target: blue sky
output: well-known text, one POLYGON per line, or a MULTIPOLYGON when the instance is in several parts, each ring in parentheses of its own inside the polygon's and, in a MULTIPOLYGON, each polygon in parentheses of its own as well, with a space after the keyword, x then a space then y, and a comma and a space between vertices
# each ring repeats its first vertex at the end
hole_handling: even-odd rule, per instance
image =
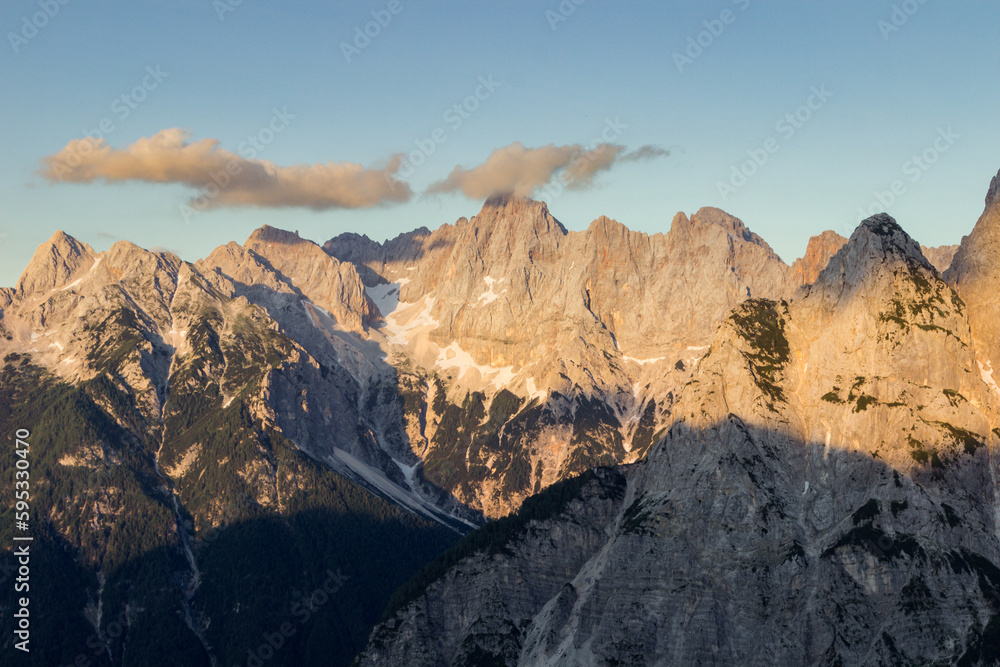
POLYGON ((165 247, 192 261, 266 223, 321 241, 349 230, 381 240, 422 225, 432 228, 478 212, 482 201, 454 191, 430 195, 425 190, 460 166, 472 170, 503 147, 592 146, 610 122, 619 128, 612 141, 627 151, 651 145, 671 152, 653 159, 614 162, 585 188, 535 193, 569 229, 582 229, 602 214, 649 233, 666 232, 675 213, 716 205, 741 218, 789 263, 803 253, 808 237, 830 228, 848 236, 865 210, 882 200, 906 230, 927 246, 958 242, 976 223, 990 179, 1000 167, 1000 91, 993 74, 1000 58, 1000 7, 994 2, 768 2, 757 0, 695 2, 423 2, 381 0, 351 3, 182 0, 172 1, 5 0, 0 9, 0 123, 0 285, 12 285, 37 246, 59 228, 102 250, 123 237, 146 247, 165 247), (349 162, 374 172, 431 140, 435 151, 402 179, 413 193, 408 201, 377 201, 351 208, 323 204, 318 211, 284 200, 264 206, 226 205, 185 216, 181 210, 200 190, 181 182, 55 182, 38 174, 45 159, 104 124, 106 144, 117 151, 170 128, 186 130, 193 142, 210 138, 231 155, 271 123, 276 109, 286 120, 256 157, 282 167, 349 162), (342 49, 374 18, 392 17, 349 61, 342 49), (481 98, 457 125, 452 107, 478 90, 481 98), (480 79, 495 82, 488 93, 480 79))

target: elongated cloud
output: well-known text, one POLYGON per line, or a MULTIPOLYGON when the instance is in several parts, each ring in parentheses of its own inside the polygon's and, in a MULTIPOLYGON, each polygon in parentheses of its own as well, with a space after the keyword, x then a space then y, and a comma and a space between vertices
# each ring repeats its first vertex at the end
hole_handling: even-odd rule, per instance
POLYGON ((670 151, 653 145, 644 145, 637 149, 620 155, 620 161, 624 162, 637 161, 648 159, 653 159, 661 157, 665 157, 671 155, 670 151))
MULTIPOLYGON (((44 166, 39 173, 52 182, 90 183, 101 180, 108 182, 140 181, 154 183, 181 183, 201 192, 191 203, 199 209, 229 206, 304 207, 316 210, 370 207, 389 202, 406 202, 413 196, 410 186, 394 177, 402 157, 394 156, 384 168, 368 168, 352 163, 329 163, 281 167, 265 160, 251 159, 220 148, 218 140, 204 139, 192 142, 186 131, 175 128, 161 131, 149 138, 142 138, 124 149, 113 149, 102 139, 85 138, 71 141, 57 153, 43 159, 44 166)), ((255 155, 255 151, 240 145, 240 153, 255 155)))
POLYGON ((601 143, 588 148, 578 144, 559 146, 551 144, 537 148, 527 148, 518 141, 507 146, 494 150, 483 164, 472 168, 455 167, 448 177, 433 184, 426 191, 431 194, 459 192, 470 198, 482 199, 496 192, 511 192, 523 196, 532 196, 536 190, 557 179, 570 189, 586 189, 592 186, 595 175, 610 168, 618 161, 648 159, 669 155, 668 151, 652 146, 645 146, 626 154, 625 147, 617 144, 601 143))

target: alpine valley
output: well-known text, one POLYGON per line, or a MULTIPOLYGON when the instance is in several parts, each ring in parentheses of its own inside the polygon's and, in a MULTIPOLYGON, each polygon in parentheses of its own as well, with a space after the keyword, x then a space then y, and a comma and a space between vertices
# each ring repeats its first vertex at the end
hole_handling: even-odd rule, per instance
MULTIPOLYGON (((60 231, 39 248, 14 287, 0 289, 0 432, 30 432, 32 612, 32 665, 409 665, 992 665, 1000 663, 1000 463, 1000 275, 1000 174, 990 184, 984 214, 958 247, 924 248, 885 213, 865 220, 848 239, 826 231, 790 266, 739 220, 714 207, 675 216, 666 233, 648 235, 601 216, 584 231, 569 231, 539 202, 503 193, 490 197, 476 216, 379 243, 349 232, 319 244, 267 225, 193 263, 121 241, 102 253, 60 231)), ((3 484, 0 542, 14 544, 14 486, 3 484)), ((10 580, 18 559, 9 548, 0 555, 0 579, 10 580)), ((0 467, 15 470, 16 449, 4 447, 0 467)))

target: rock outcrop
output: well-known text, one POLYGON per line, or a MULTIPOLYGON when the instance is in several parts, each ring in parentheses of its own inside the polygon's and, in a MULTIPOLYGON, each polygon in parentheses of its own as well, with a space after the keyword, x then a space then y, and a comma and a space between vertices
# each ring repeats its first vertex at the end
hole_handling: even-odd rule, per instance
POLYGON ((428 479, 489 516, 507 515, 526 496, 599 462, 629 463, 644 456, 656 433, 669 423, 670 405, 704 352, 717 322, 735 305, 752 296, 780 296, 787 290, 788 268, 770 247, 737 219, 717 209, 704 208, 690 217, 678 213, 668 234, 646 235, 602 216, 582 232, 568 232, 542 203, 507 194, 489 198, 478 215, 429 232, 422 229, 380 245, 351 233, 328 241, 323 247, 340 261, 356 263, 384 320, 382 347, 391 363, 410 378, 404 384, 418 389, 411 403, 422 417, 412 416, 407 437, 428 479), (503 406, 505 423, 497 435, 473 413, 503 406), (494 448, 479 449, 479 438, 499 440, 494 448), (455 428, 469 435, 455 443, 455 428))
POLYGON ((959 249, 959 245, 945 245, 943 246, 931 247, 921 246, 922 253, 940 273, 944 273, 948 270, 952 263, 955 255, 959 249))
POLYGON ((89 246, 76 240, 61 231, 56 231, 51 238, 37 249, 13 291, 17 297, 22 298, 31 295, 44 294, 58 287, 66 284, 84 268, 91 268, 95 259, 95 253, 89 246))
MULTIPOLYGON (((58 502, 48 509, 55 535, 82 552, 93 581, 109 548, 108 516, 155 536, 156 592, 131 607, 164 611, 147 625, 176 628, 202 664, 235 654, 222 638, 245 629, 225 588, 199 592, 211 537, 236 517, 255 557, 280 545, 295 545, 282 585, 315 588, 320 582, 298 578, 326 527, 344 519, 345 476, 374 493, 348 502, 352 512, 373 502, 378 521, 413 536, 385 500, 461 533, 499 516, 399 592, 387 621, 376 628, 359 664, 822 664, 997 663, 994 637, 1000 624, 1000 550, 995 455, 1000 444, 1000 392, 992 371, 1000 358, 1000 174, 991 185, 984 214, 950 261, 948 248, 923 249, 886 214, 864 221, 848 241, 829 231, 811 240, 805 256, 790 268, 741 221, 715 208, 676 214, 668 233, 644 235, 602 215, 584 231, 569 232, 542 203, 507 195, 492 196, 475 217, 379 243, 351 233, 319 245, 267 226, 193 264, 122 241, 101 254, 61 232, 40 247, 15 287, 0 290, 1 389, 10 407, 35 386, 81 434, 79 443, 50 432, 38 463, 58 502), (113 471, 106 488, 74 487, 96 471, 113 471), (289 519, 322 506, 333 515, 289 519)), ((265 587, 258 574, 282 569, 278 558, 265 567, 237 565, 240 592, 265 587)), ((76 583, 76 597, 111 600, 96 584, 76 583)), ((111 594, 126 600, 124 580, 112 577, 111 594)), ((218 567, 205 581, 226 579, 218 567)), ((268 598, 292 604, 283 591, 268 598)))
MULTIPOLYGON (((911 664, 923 661, 987 665, 998 657, 991 638, 1000 619, 1000 577, 993 456, 1000 444, 997 398, 979 375, 966 306, 892 219, 883 215, 865 221, 812 284, 801 287, 789 302, 754 298, 737 306, 725 320, 674 409, 675 423, 642 463, 630 469, 617 509, 604 509, 603 542, 583 548, 588 560, 577 568, 576 508, 534 520, 527 514, 497 550, 469 548, 455 553, 454 567, 428 574, 389 620, 377 627, 358 665, 395 664, 412 646, 423 646, 409 665, 445 664, 454 656, 470 656, 506 665, 659 664, 911 664), (569 567, 561 585, 528 566, 545 555, 548 574, 569 567), (518 590, 544 590, 549 598, 539 602, 518 590), (463 575, 461 595, 448 584, 463 575)), ((567 505, 603 506, 579 492, 567 505)))
POLYGON ((190 347, 181 332, 192 330, 194 308, 228 309, 231 300, 263 309, 267 326, 296 342, 296 371, 277 375, 267 393, 275 423, 306 451, 422 510, 435 507, 475 523, 477 511, 494 518, 510 513, 526 497, 594 465, 627 464, 641 459, 674 419, 672 406, 704 356, 717 326, 735 306, 751 298, 780 299, 813 282, 846 241, 830 231, 812 239, 805 256, 790 267, 738 219, 712 207, 674 217, 669 232, 648 236, 602 215, 584 231, 570 232, 541 203, 507 194, 487 199, 478 215, 433 230, 419 229, 382 244, 355 234, 341 235, 321 247, 292 233, 264 226, 242 244, 229 243, 192 266, 167 253, 151 253, 125 241, 100 254, 60 232, 41 247, 16 288, 0 294, 13 350, 29 350, 61 376, 82 381, 104 372, 97 358, 113 349, 116 336, 141 341, 142 349, 124 376, 150 415, 161 411, 169 393, 171 363, 190 347), (121 311, 135 332, 103 324, 121 311))
POLYGON ((832 230, 828 230, 819 235, 811 237, 804 256, 795 261, 790 268, 795 288, 803 284, 812 284, 827 265, 832 257, 849 241, 832 230))
POLYGON ((373 316, 372 305, 364 290, 364 286, 354 266, 348 262, 340 262, 328 255, 315 243, 300 238, 297 233, 286 232, 265 225, 250 236, 244 244, 244 249, 259 258, 290 285, 313 303, 331 313, 338 324, 352 331, 363 331, 371 323, 373 316))
POLYGON ((990 383, 998 379, 991 374, 1000 362, 1000 258, 1000 178, 1000 173, 992 180, 986 200, 984 211, 970 235, 964 237, 945 278, 956 289, 968 306, 970 322, 983 365, 984 378, 989 377, 990 383))

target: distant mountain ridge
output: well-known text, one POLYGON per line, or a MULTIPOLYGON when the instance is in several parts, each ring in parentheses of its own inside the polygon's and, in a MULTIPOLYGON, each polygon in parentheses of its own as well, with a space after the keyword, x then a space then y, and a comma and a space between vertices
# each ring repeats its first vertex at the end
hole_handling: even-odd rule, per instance
MULTIPOLYGON (((668 234, 646 235, 602 216, 582 232, 569 232, 541 203, 507 194, 489 198, 478 215, 434 230, 419 229, 382 244, 355 234, 343 234, 320 246, 293 233, 263 226, 241 246, 230 242, 192 266, 167 253, 150 253, 124 241, 102 254, 60 232, 41 247, 15 287, 5 292, 5 325, 20 332, 18 349, 26 349, 28 329, 44 331, 48 346, 34 354, 58 375, 79 381, 101 371, 87 361, 93 341, 79 335, 75 311, 87 295, 108 299, 108 286, 126 286, 148 348, 131 377, 150 414, 162 408, 170 358, 186 349, 184 315, 169 312, 175 297, 191 289, 231 299, 264 308, 274 327, 298 343, 320 370, 342 367, 342 380, 355 389, 332 388, 327 371, 310 394, 312 380, 280 381, 268 394, 276 421, 294 435, 293 440, 365 484, 377 483, 399 503, 463 512, 463 504, 493 517, 506 514, 528 495, 594 464, 637 461, 671 420, 670 406, 709 343, 715 326, 736 304, 749 297, 784 298, 815 278, 846 241, 831 231, 811 240, 805 256, 789 267, 740 220, 714 208, 675 216, 668 234), (471 423, 475 411, 490 411, 499 394, 505 421, 494 442, 491 422, 471 423), (331 439, 323 409, 346 420, 331 439), (359 419, 374 426, 362 437, 347 425, 359 419)), ((951 249, 923 249, 943 265, 951 249)))
MULTIPOLYGON (((692 376, 672 406, 673 423, 643 461, 629 467, 599 468, 549 489, 501 526, 474 533, 403 588, 356 664, 462 664, 531 665, 610 664, 922 664, 993 665, 1000 659, 1000 535, 995 459, 1000 446, 1000 392, 992 372, 999 355, 997 300, 1000 228, 997 202, 988 198, 985 213, 959 250, 944 277, 893 219, 884 214, 865 220, 811 281, 786 299, 753 298, 738 304, 722 322, 692 376)), ((839 240, 819 240, 811 256, 821 259, 839 240)))
POLYGON ((749 294, 782 294, 789 289, 787 268, 765 242, 734 218, 717 209, 703 209, 690 218, 679 213, 668 234, 645 235, 602 216, 582 232, 568 232, 541 203, 507 195, 488 199, 479 214, 431 232, 419 231, 380 245, 352 234, 334 238, 323 246, 333 257, 356 264, 392 333, 391 364, 415 370, 414 385, 429 387, 420 401, 435 410, 431 386, 454 405, 464 405, 469 395, 472 407, 444 421, 471 435, 456 446, 436 436, 443 415, 431 412, 421 432, 410 432, 410 442, 427 443, 422 468, 436 484, 492 516, 505 514, 525 496, 595 463, 637 461, 669 419, 671 396, 687 380, 718 319, 749 294), (521 403, 501 430, 499 448, 476 461, 476 425, 466 421, 480 401, 487 412, 500 391, 511 392, 521 403), (506 457, 512 445, 526 456, 506 457), (518 426, 524 421, 534 424, 526 430, 518 426), (504 439, 510 433, 518 444, 504 439))
MULTIPOLYGON (((931 284, 934 299, 913 313, 913 300, 884 311, 885 321, 861 318, 875 335, 949 331, 959 347, 992 346, 994 206, 951 261, 947 249, 927 249, 970 305, 971 337, 920 248, 887 220, 865 223, 850 243, 830 232, 813 239, 805 257, 789 267, 739 219, 713 207, 675 216, 667 233, 647 235, 602 215, 584 231, 570 232, 539 202, 504 194, 488 199, 477 216, 377 243, 357 234, 342 234, 321 245, 267 225, 193 264, 122 241, 101 253, 59 231, 39 248, 14 287, 0 290, 0 390, 10 397, 4 423, 26 423, 43 438, 38 473, 52 489, 39 499, 39 525, 48 525, 49 548, 77 554, 66 596, 46 623, 68 623, 67 646, 96 632, 111 664, 120 664, 126 640, 106 634, 110 621, 95 610, 122 604, 133 611, 134 639, 147 645, 146 664, 173 651, 158 643, 173 635, 190 664, 240 660, 270 621, 264 610, 291 609, 290 591, 319 586, 336 559, 355 574, 344 603, 372 590, 355 622, 337 624, 338 608, 288 653, 300 657, 323 646, 343 664, 356 652, 390 590, 465 532, 517 510, 526 499, 599 466, 645 471, 658 445, 697 412, 692 394, 718 415, 723 410, 697 388, 732 370, 718 367, 720 336, 771 344, 779 322, 829 321, 832 349, 855 334, 834 325, 851 301, 831 286, 864 293, 867 277, 896 246, 918 292, 931 284), (317 555, 309 540, 330 544, 362 529, 377 536, 369 549, 353 542, 317 555), (259 610, 243 620, 222 621, 234 606, 259 610), (118 533, 144 544, 150 557, 138 557, 118 533), (226 559, 245 551, 254 555, 229 572, 226 559), (397 573, 377 585, 370 582, 382 565, 397 573), (130 588, 138 575, 151 586, 130 588), (414 546, 400 552, 394 539, 414 546)), ((769 416, 792 394, 783 355, 739 346, 749 374, 728 388, 769 416)), ((594 509, 570 507, 590 532, 580 538, 593 548, 633 473, 598 473, 594 509)), ((876 378, 849 391, 843 378, 830 382, 839 401, 893 403, 876 378)), ((961 381, 946 386, 971 401, 985 400, 961 381)), ((39 664, 72 661, 76 651, 44 654, 39 664)), ((968 415, 959 432, 980 434, 982 424, 968 415)), ((980 354, 982 378, 991 377, 993 356, 980 354)))

